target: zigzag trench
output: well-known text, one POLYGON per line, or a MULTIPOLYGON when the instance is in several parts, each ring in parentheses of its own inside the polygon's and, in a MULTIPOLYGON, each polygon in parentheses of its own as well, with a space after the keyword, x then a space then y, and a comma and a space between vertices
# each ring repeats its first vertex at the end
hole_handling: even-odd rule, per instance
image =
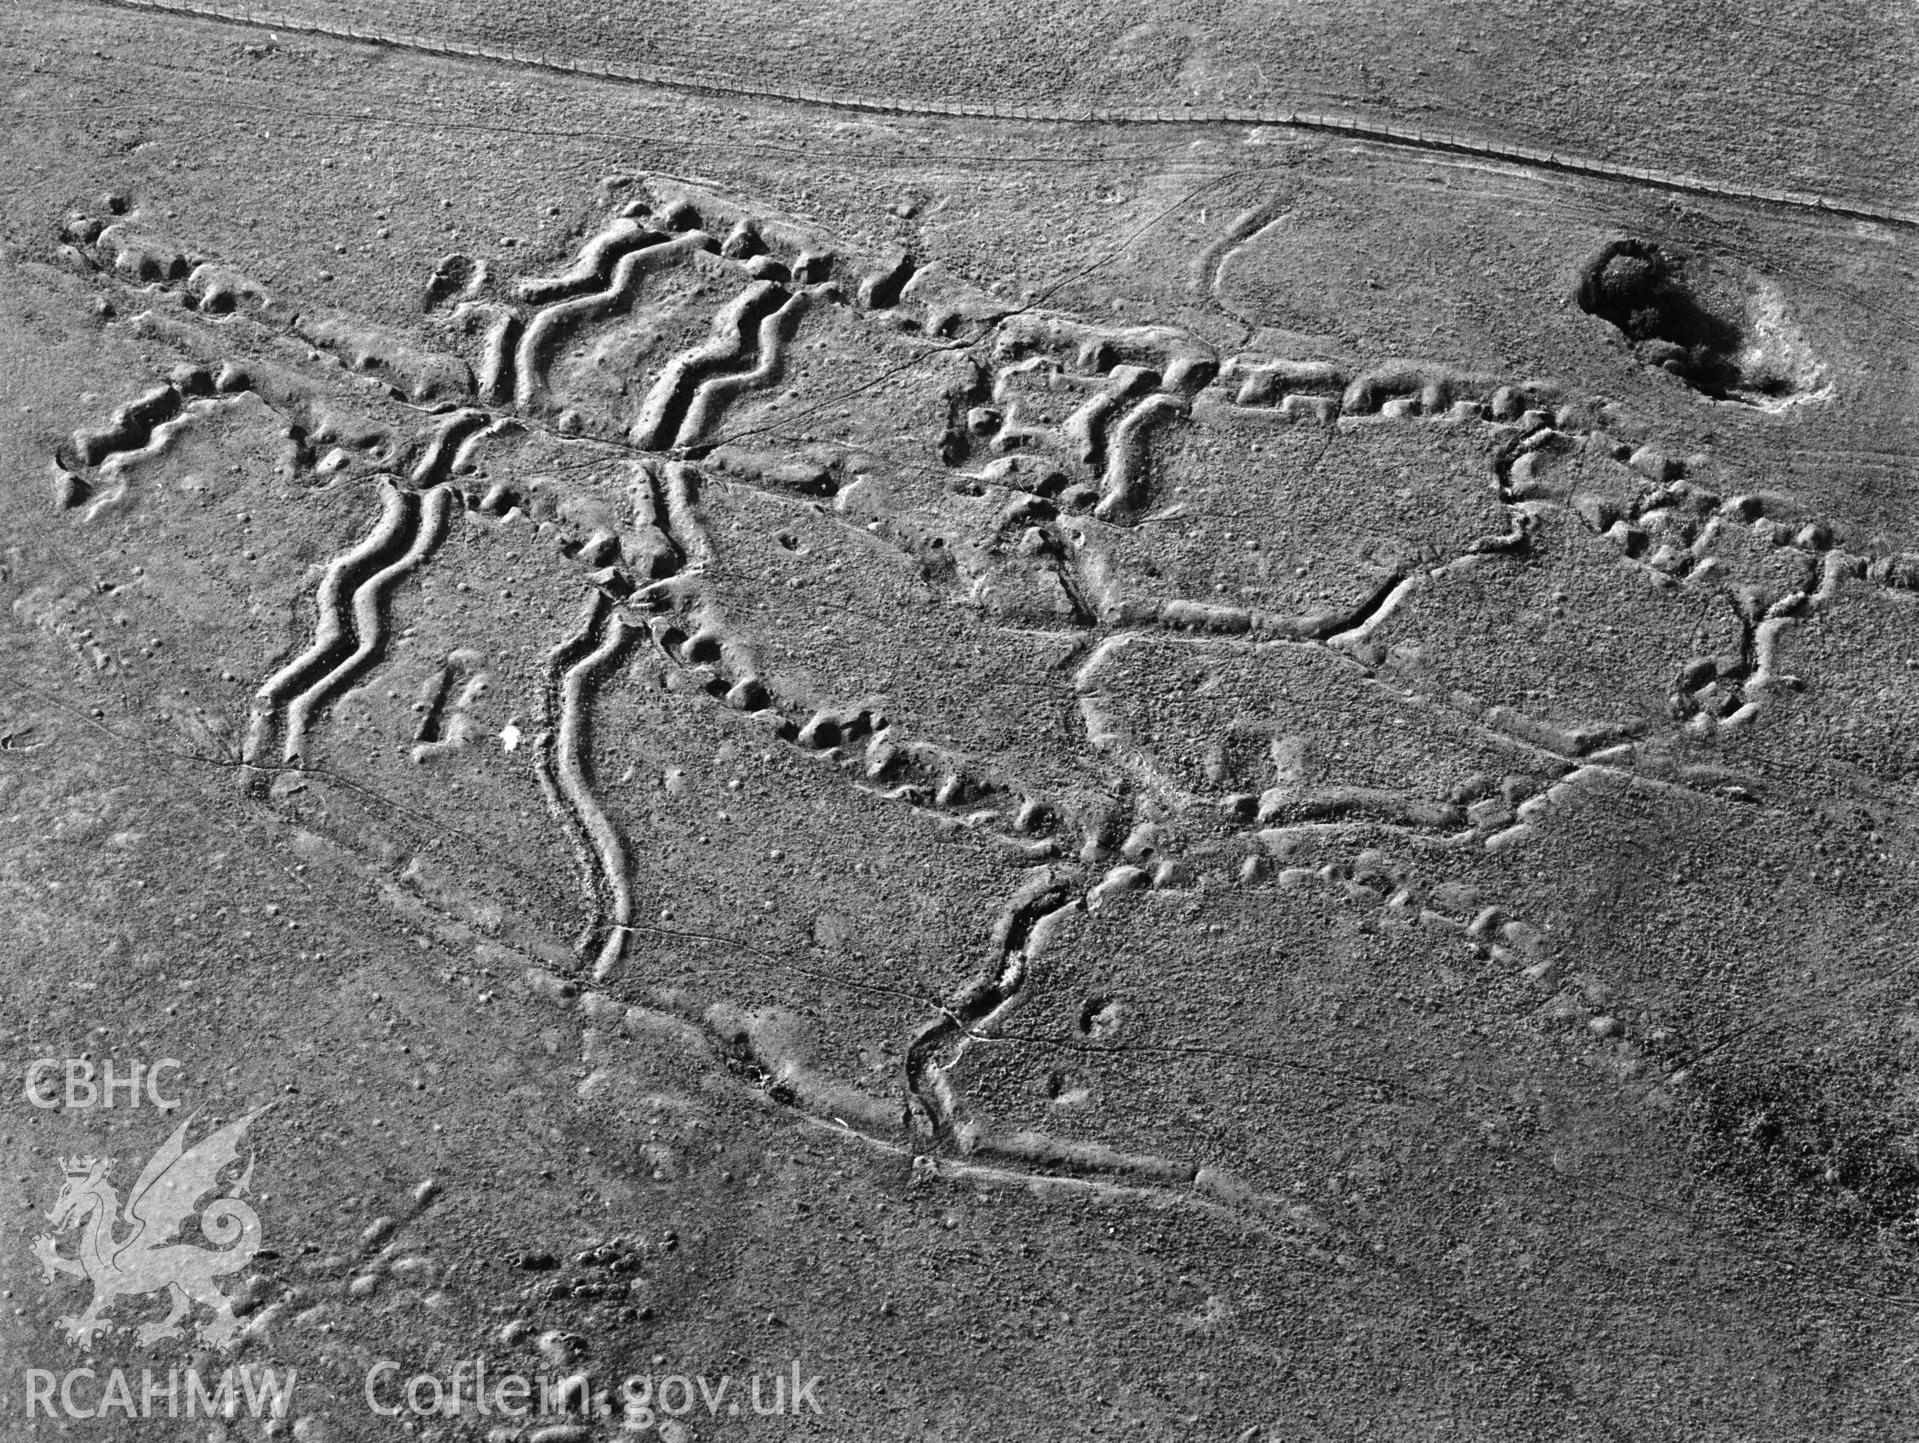
MULTIPOLYGON (((403 491, 389 481, 382 484, 383 511, 380 520, 361 542, 329 563, 316 596, 316 622, 312 642, 303 652, 263 683, 255 697, 242 758, 252 767, 264 761, 276 729, 283 735, 282 759, 287 766, 299 768, 307 753, 307 733, 321 708, 379 659, 386 645, 390 596, 395 587, 428 557, 444 535, 454 493, 438 486, 424 493, 403 491)), ((249 772, 249 786, 262 786, 264 777, 249 772)))
MULTIPOLYGON (((257 690, 245 750, 256 788, 269 767, 304 765, 329 701, 380 662, 394 587, 431 558, 457 500, 478 522, 538 504, 518 482, 472 480, 483 463, 530 435, 602 449, 629 475, 626 516, 617 528, 553 521, 584 592, 578 627, 548 652, 538 775, 580 865, 589 910, 576 947, 599 999, 631 986, 632 860, 594 789, 592 698, 642 644, 727 709, 767 716, 774 736, 864 790, 1008 849, 1030 869, 997 922, 992 957, 908 1039, 898 1098, 872 1098, 808 1071, 752 1028, 707 1008, 655 1022, 692 1026, 790 1106, 885 1145, 1012 1176, 1103 1181, 1211 1205, 1290 1213, 1216 1170, 995 1128, 970 1112, 962 1079, 968 1051, 989 1043, 1038 982, 1058 919, 1141 890, 1187 891, 1201 884, 1318 889, 1398 923, 1468 940, 1486 958, 1547 993, 1569 982, 1538 927, 1471 899, 1404 860, 1524 847, 1583 788, 1625 779, 1719 801, 1756 782, 1671 757, 1665 741, 1758 725, 1780 685, 1778 638, 1853 582, 1908 590, 1919 584, 1919 558, 1846 551, 1825 522, 1788 514, 1773 497, 1709 493, 1628 414, 1555 385, 1385 357, 1370 365, 1247 353, 1223 358, 1176 328, 1095 325, 1067 315, 1010 312, 904 256, 859 263, 801 229, 725 212, 724 202, 661 196, 628 204, 559 275, 522 280, 510 295, 465 294, 449 318, 478 344, 472 362, 283 305, 244 277, 125 227, 69 221, 65 257, 107 286, 143 285, 155 304, 134 323, 189 355, 178 377, 75 436, 53 459, 54 503, 91 522, 103 497, 223 398, 251 391, 287 420, 306 470, 370 482, 379 511, 366 535, 324 568, 311 640, 257 690), (850 526, 856 488, 834 466, 766 460, 726 439, 725 416, 743 397, 776 384, 805 325, 850 316, 893 344, 964 361, 943 434, 925 439, 953 493, 987 505, 992 544, 1019 543, 1074 601, 1067 628, 1081 637, 1073 683, 1090 752, 1132 783, 1125 809, 1095 824, 1039 789, 908 731, 874 706, 781 692, 722 608, 717 544, 701 520, 701 493, 715 487, 811 497, 850 526), (1377 427, 1435 427, 1477 452, 1507 529, 1381 580, 1351 604, 1302 615, 1138 594, 1091 562, 1087 527, 1134 531, 1161 497, 1160 461, 1170 437, 1245 418, 1347 433, 1377 427), (1676 678, 1665 730, 1568 729, 1456 692, 1436 694, 1380 656, 1370 637, 1424 588, 1461 569, 1512 563, 1547 518, 1570 518, 1665 588, 1738 606, 1748 641, 1736 662, 1676 678), (1530 791, 1507 806, 1480 807, 1486 792, 1440 796, 1298 783, 1276 749, 1265 791, 1200 797, 1168 778, 1114 705, 1115 676, 1130 650, 1149 643, 1312 656, 1411 713, 1442 716, 1523 759, 1530 791), (705 332, 663 360, 633 414, 590 413, 565 391, 564 368, 578 348, 689 269, 728 288, 705 332), (412 426, 353 420, 327 396, 332 380, 268 362, 220 360, 220 346, 279 337, 316 345, 411 408, 412 426), (1735 534, 1800 568, 1804 584, 1753 611, 1735 534), (1079 398, 1057 422, 1037 419, 1041 391, 1079 398)), ((417 760, 460 744, 459 723, 439 735, 452 664, 422 698, 417 760)), ((1618 1027, 1576 1046, 1615 1060, 1653 1054, 1618 1027)))

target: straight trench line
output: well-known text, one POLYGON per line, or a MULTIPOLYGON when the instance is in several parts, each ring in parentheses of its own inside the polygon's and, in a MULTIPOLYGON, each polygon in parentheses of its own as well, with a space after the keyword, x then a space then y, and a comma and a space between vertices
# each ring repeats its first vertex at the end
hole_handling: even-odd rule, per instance
POLYGON ((446 39, 368 30, 298 18, 249 7, 218 7, 181 0, 85 0, 91 4, 143 13, 181 16, 263 30, 315 36, 460 59, 734 99, 783 102, 837 111, 913 117, 1049 124, 1273 127, 1344 136, 1407 150, 1465 156, 1539 170, 1617 181, 1652 189, 1787 208, 1908 229, 1919 229, 1919 214, 1864 202, 1801 191, 1729 185, 1696 176, 1621 164, 1566 152, 1492 143, 1466 135, 1400 126, 1369 117, 1274 107, 1120 107, 941 103, 918 98, 856 95, 804 87, 771 87, 648 65, 585 61, 492 48, 446 39))

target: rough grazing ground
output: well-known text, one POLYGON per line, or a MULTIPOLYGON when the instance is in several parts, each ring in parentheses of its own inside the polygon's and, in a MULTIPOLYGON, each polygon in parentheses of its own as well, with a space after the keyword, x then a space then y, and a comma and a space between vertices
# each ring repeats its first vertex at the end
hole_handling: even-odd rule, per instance
POLYGON ((1889 6, 755 6, 181 5, 54 0, 0 14, 0 616, 0 1420, 9 1438, 425 1439, 1899 1439, 1919 1431, 1919 943, 1919 595, 1915 21, 1889 6), (165 1417, 167 1376, 293 1369, 285 1416, 165 1417), (162 1226, 136 1180, 186 1116, 206 1166, 162 1226), (171 1258, 232 1246, 235 1272, 169 1313, 155 1240, 193 1216, 171 1258), (472 1408, 478 1369, 581 1379, 538 1418, 472 1408), (406 1378, 465 1371, 466 1407, 396 1412, 406 1378), (95 1085, 171 1058, 153 1094, 95 1085))

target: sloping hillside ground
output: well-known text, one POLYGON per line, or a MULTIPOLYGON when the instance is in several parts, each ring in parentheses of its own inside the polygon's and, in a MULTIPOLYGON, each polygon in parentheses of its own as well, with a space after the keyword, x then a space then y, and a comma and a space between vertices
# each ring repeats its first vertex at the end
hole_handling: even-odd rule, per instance
MULTIPOLYGON (((220 1437, 660 1438, 1884 1438, 1910 1431, 1919 1191, 1912 1081, 1916 598, 1911 24, 1883 16, 1598 7, 1086 13, 851 7, 577 16, 429 4, 200 15, 75 1, 8 15, 0 267, 0 818, 2 1412, 9 1438, 136 1434, 151 1422, 34 1392, 37 1377, 128 1375, 272 1366, 299 1377, 285 1419, 229 1418, 220 1437), (219 1284, 239 1321, 225 1339, 204 1297, 168 1332, 163 1266, 83 1340, 71 1322, 133 1266, 80 1265, 88 1158, 123 1200, 187 1113, 187 1144, 268 1103, 215 1183, 260 1218, 258 1249, 219 1284), (584 1375, 550 1415, 383 1413, 407 1378, 584 1375), (156 1092, 90 1091, 103 1072, 167 1060, 156 1092), (690 1381, 623 1406, 628 1376, 690 1381)), ((227 1247, 212 1210, 182 1240, 227 1247)))

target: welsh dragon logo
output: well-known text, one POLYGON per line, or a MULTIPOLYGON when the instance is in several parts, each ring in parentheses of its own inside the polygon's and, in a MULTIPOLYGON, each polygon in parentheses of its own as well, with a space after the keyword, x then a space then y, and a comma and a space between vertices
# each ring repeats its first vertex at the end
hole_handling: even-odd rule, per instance
POLYGON ((198 1327, 203 1343, 230 1348, 241 1326, 229 1300, 214 1280, 242 1270, 261 1248, 262 1230, 258 1214, 244 1200, 253 1172, 253 1157, 197 1215, 199 1229, 212 1248, 178 1240, 178 1233, 238 1159, 241 1138, 270 1103, 216 1129, 189 1148, 184 1140, 199 1112, 184 1120, 143 1168, 124 1207, 108 1177, 116 1159, 88 1157, 62 1159, 66 1180, 48 1216, 54 1229, 35 1240, 34 1251, 51 1283, 61 1274, 90 1279, 95 1296, 84 1312, 58 1319, 69 1340, 90 1352, 95 1336, 113 1327, 103 1317, 120 1298, 167 1291, 171 1306, 166 1318, 133 1329, 141 1346, 184 1335, 182 1324, 196 1305, 212 1309, 214 1318, 198 1327), (58 1235, 76 1227, 83 1229, 76 1259, 61 1255, 58 1235))

